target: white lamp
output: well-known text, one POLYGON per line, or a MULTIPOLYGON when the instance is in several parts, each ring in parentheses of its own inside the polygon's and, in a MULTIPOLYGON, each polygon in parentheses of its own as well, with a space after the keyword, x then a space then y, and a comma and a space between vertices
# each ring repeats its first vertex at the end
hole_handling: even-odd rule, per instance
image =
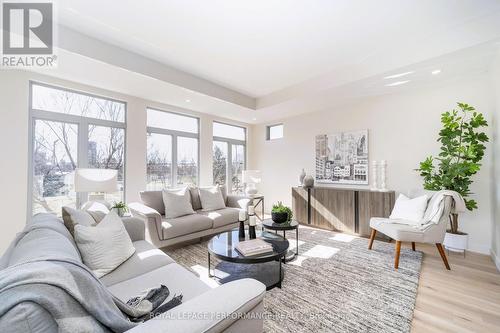
POLYGON ((247 195, 253 195, 257 194, 258 191, 255 185, 261 182, 261 171, 259 170, 244 170, 242 174, 242 180, 246 185, 246 191, 245 191, 247 195))
POLYGON ((104 193, 111 193, 117 191, 117 170, 111 169, 93 169, 77 168, 75 171, 75 177, 74 182, 75 188, 75 192, 94 192, 93 194, 89 194, 89 200, 104 200, 104 193))

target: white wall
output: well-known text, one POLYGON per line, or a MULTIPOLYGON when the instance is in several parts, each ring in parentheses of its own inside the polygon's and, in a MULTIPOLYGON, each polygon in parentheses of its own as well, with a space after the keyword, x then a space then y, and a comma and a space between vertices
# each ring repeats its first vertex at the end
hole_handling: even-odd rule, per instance
MULTIPOLYGON (((200 118, 200 185, 212 185, 212 122, 217 120, 242 126, 246 124, 195 112, 101 89, 25 71, 11 70, 0 71, 0 153, 2 157, 0 164, 0 210, 2 217, 0 221, 0 254, 5 250, 16 233, 22 230, 29 215, 27 211, 28 203, 28 177, 29 107, 29 81, 33 80, 113 98, 127 102, 126 164, 126 200, 130 202, 139 200, 138 192, 146 187, 146 107, 153 107, 165 110, 170 110, 193 115, 200 118)), ((247 136, 251 135, 251 130, 247 129, 247 136)), ((247 147, 251 150, 249 143, 247 147)))
MULTIPOLYGON (((360 129, 369 129, 369 160, 388 160, 388 187, 399 192, 405 192, 412 188, 422 188, 422 180, 414 170, 425 157, 438 152, 439 144, 436 140, 440 126, 440 113, 453 108, 458 101, 469 103, 485 114, 486 118, 491 122, 492 110, 489 92, 489 76, 483 73, 468 77, 462 77, 458 80, 422 89, 408 89, 403 93, 367 98, 358 103, 284 119, 284 139, 272 141, 265 141, 266 124, 254 126, 254 135, 251 142, 253 153, 250 157, 251 167, 262 170, 263 181, 259 190, 265 195, 267 212, 273 203, 279 200, 291 205, 291 187, 296 185, 301 168, 305 168, 307 173, 314 175, 315 152, 314 139, 316 135, 360 129)), ((491 241, 491 213, 490 182, 491 148, 488 148, 481 172, 476 177, 472 188, 480 208, 473 212, 467 212, 461 218, 461 229, 470 234, 469 250, 489 253, 491 241)))
POLYGON ((495 111, 493 114, 492 126, 493 132, 493 145, 492 153, 493 165, 491 170, 492 174, 492 187, 491 191, 492 201, 492 213, 493 217, 492 230, 492 249, 491 247, 492 256, 499 270, 500 270, 500 48, 493 66, 491 78, 492 80, 492 99, 495 107, 495 111))

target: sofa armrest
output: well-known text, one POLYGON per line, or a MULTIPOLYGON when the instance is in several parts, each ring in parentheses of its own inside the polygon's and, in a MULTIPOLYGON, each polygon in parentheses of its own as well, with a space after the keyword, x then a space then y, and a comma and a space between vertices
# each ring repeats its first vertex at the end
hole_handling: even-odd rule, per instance
POLYGON ((139 218, 135 217, 123 217, 122 220, 127 231, 130 237, 133 242, 146 239, 145 238, 145 225, 143 220, 139 218))
POLYGON ((148 234, 149 238, 146 240, 153 242, 153 244, 163 239, 162 231, 162 217, 160 213, 154 209, 141 203, 135 202, 128 205, 133 216, 141 218, 145 221, 148 234))
POLYGON ((246 196, 230 194, 229 195, 228 193, 226 203, 228 208, 229 207, 238 208, 247 210, 248 205, 252 202, 252 199, 246 196))
POLYGON ((258 331, 262 332, 263 321, 262 306, 260 306, 264 297, 266 289, 265 285, 254 279, 240 279, 242 280, 233 281, 210 290, 188 301, 157 317, 137 326, 126 332, 135 333, 143 333, 150 332, 154 333, 165 332, 181 332, 185 333, 196 332, 222 332, 238 320, 246 320, 253 321, 251 327, 259 327, 258 331))

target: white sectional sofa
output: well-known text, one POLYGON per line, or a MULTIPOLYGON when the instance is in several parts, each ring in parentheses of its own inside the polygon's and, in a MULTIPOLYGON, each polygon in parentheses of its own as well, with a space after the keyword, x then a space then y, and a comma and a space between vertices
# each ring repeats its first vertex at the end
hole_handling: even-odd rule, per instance
MULTIPOLYGON (((263 328, 262 312, 265 287, 262 283, 252 279, 243 279, 228 283, 212 289, 195 275, 178 264, 170 257, 145 240, 145 228, 142 220, 131 218, 123 222, 133 242, 136 252, 126 261, 110 273, 100 279, 113 295, 124 301, 136 296, 145 289, 157 287, 162 284, 169 288, 171 296, 183 294, 182 304, 168 311, 165 317, 157 317, 137 326, 129 331, 138 333, 171 332, 262 332, 263 328)), ((34 229, 17 242, 0 260, 0 270, 25 261, 54 255, 67 258, 81 262, 81 257, 72 237, 61 220, 51 214, 39 214, 33 218, 33 224, 46 224, 50 227, 34 229)), ((22 302, 0 317, 0 329, 1 333, 20 332, 58 332, 57 324, 48 311, 38 304, 31 302, 22 302)))

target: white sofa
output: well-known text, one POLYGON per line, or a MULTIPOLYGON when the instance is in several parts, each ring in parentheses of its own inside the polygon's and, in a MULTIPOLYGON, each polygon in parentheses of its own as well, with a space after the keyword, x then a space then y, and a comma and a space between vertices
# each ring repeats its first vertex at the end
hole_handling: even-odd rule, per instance
POLYGON ((128 205, 134 216, 142 218, 145 222, 146 228, 146 239, 159 248, 217 233, 218 233, 238 227, 239 210, 246 209, 251 200, 249 197, 227 194, 225 188, 221 188, 226 208, 213 211, 203 211, 197 187, 190 187, 191 201, 195 214, 169 219, 165 218, 165 206, 163 202, 162 191, 140 191, 141 203, 136 202, 128 205))
MULTIPOLYGON (((136 296, 143 290, 164 284, 170 289, 170 296, 183 294, 182 304, 166 312, 166 316, 152 319, 133 328, 130 332, 184 332, 262 332, 263 328, 262 312, 265 287, 262 283, 252 279, 244 279, 231 282, 212 289, 192 273, 175 262, 167 255, 144 239, 145 233, 143 220, 129 219, 124 223, 136 249, 135 254, 113 271, 100 279, 112 294, 124 301, 136 296)), ((0 270, 24 261, 54 255, 81 261, 80 255, 71 235, 59 218, 49 214, 39 214, 33 218, 32 223, 41 223, 50 224, 50 228, 39 228, 29 232, 5 255, 0 260, 0 270)), ((0 317, 0 333, 23 332, 58 332, 57 324, 48 311, 41 306, 31 302, 22 302, 0 317)))

